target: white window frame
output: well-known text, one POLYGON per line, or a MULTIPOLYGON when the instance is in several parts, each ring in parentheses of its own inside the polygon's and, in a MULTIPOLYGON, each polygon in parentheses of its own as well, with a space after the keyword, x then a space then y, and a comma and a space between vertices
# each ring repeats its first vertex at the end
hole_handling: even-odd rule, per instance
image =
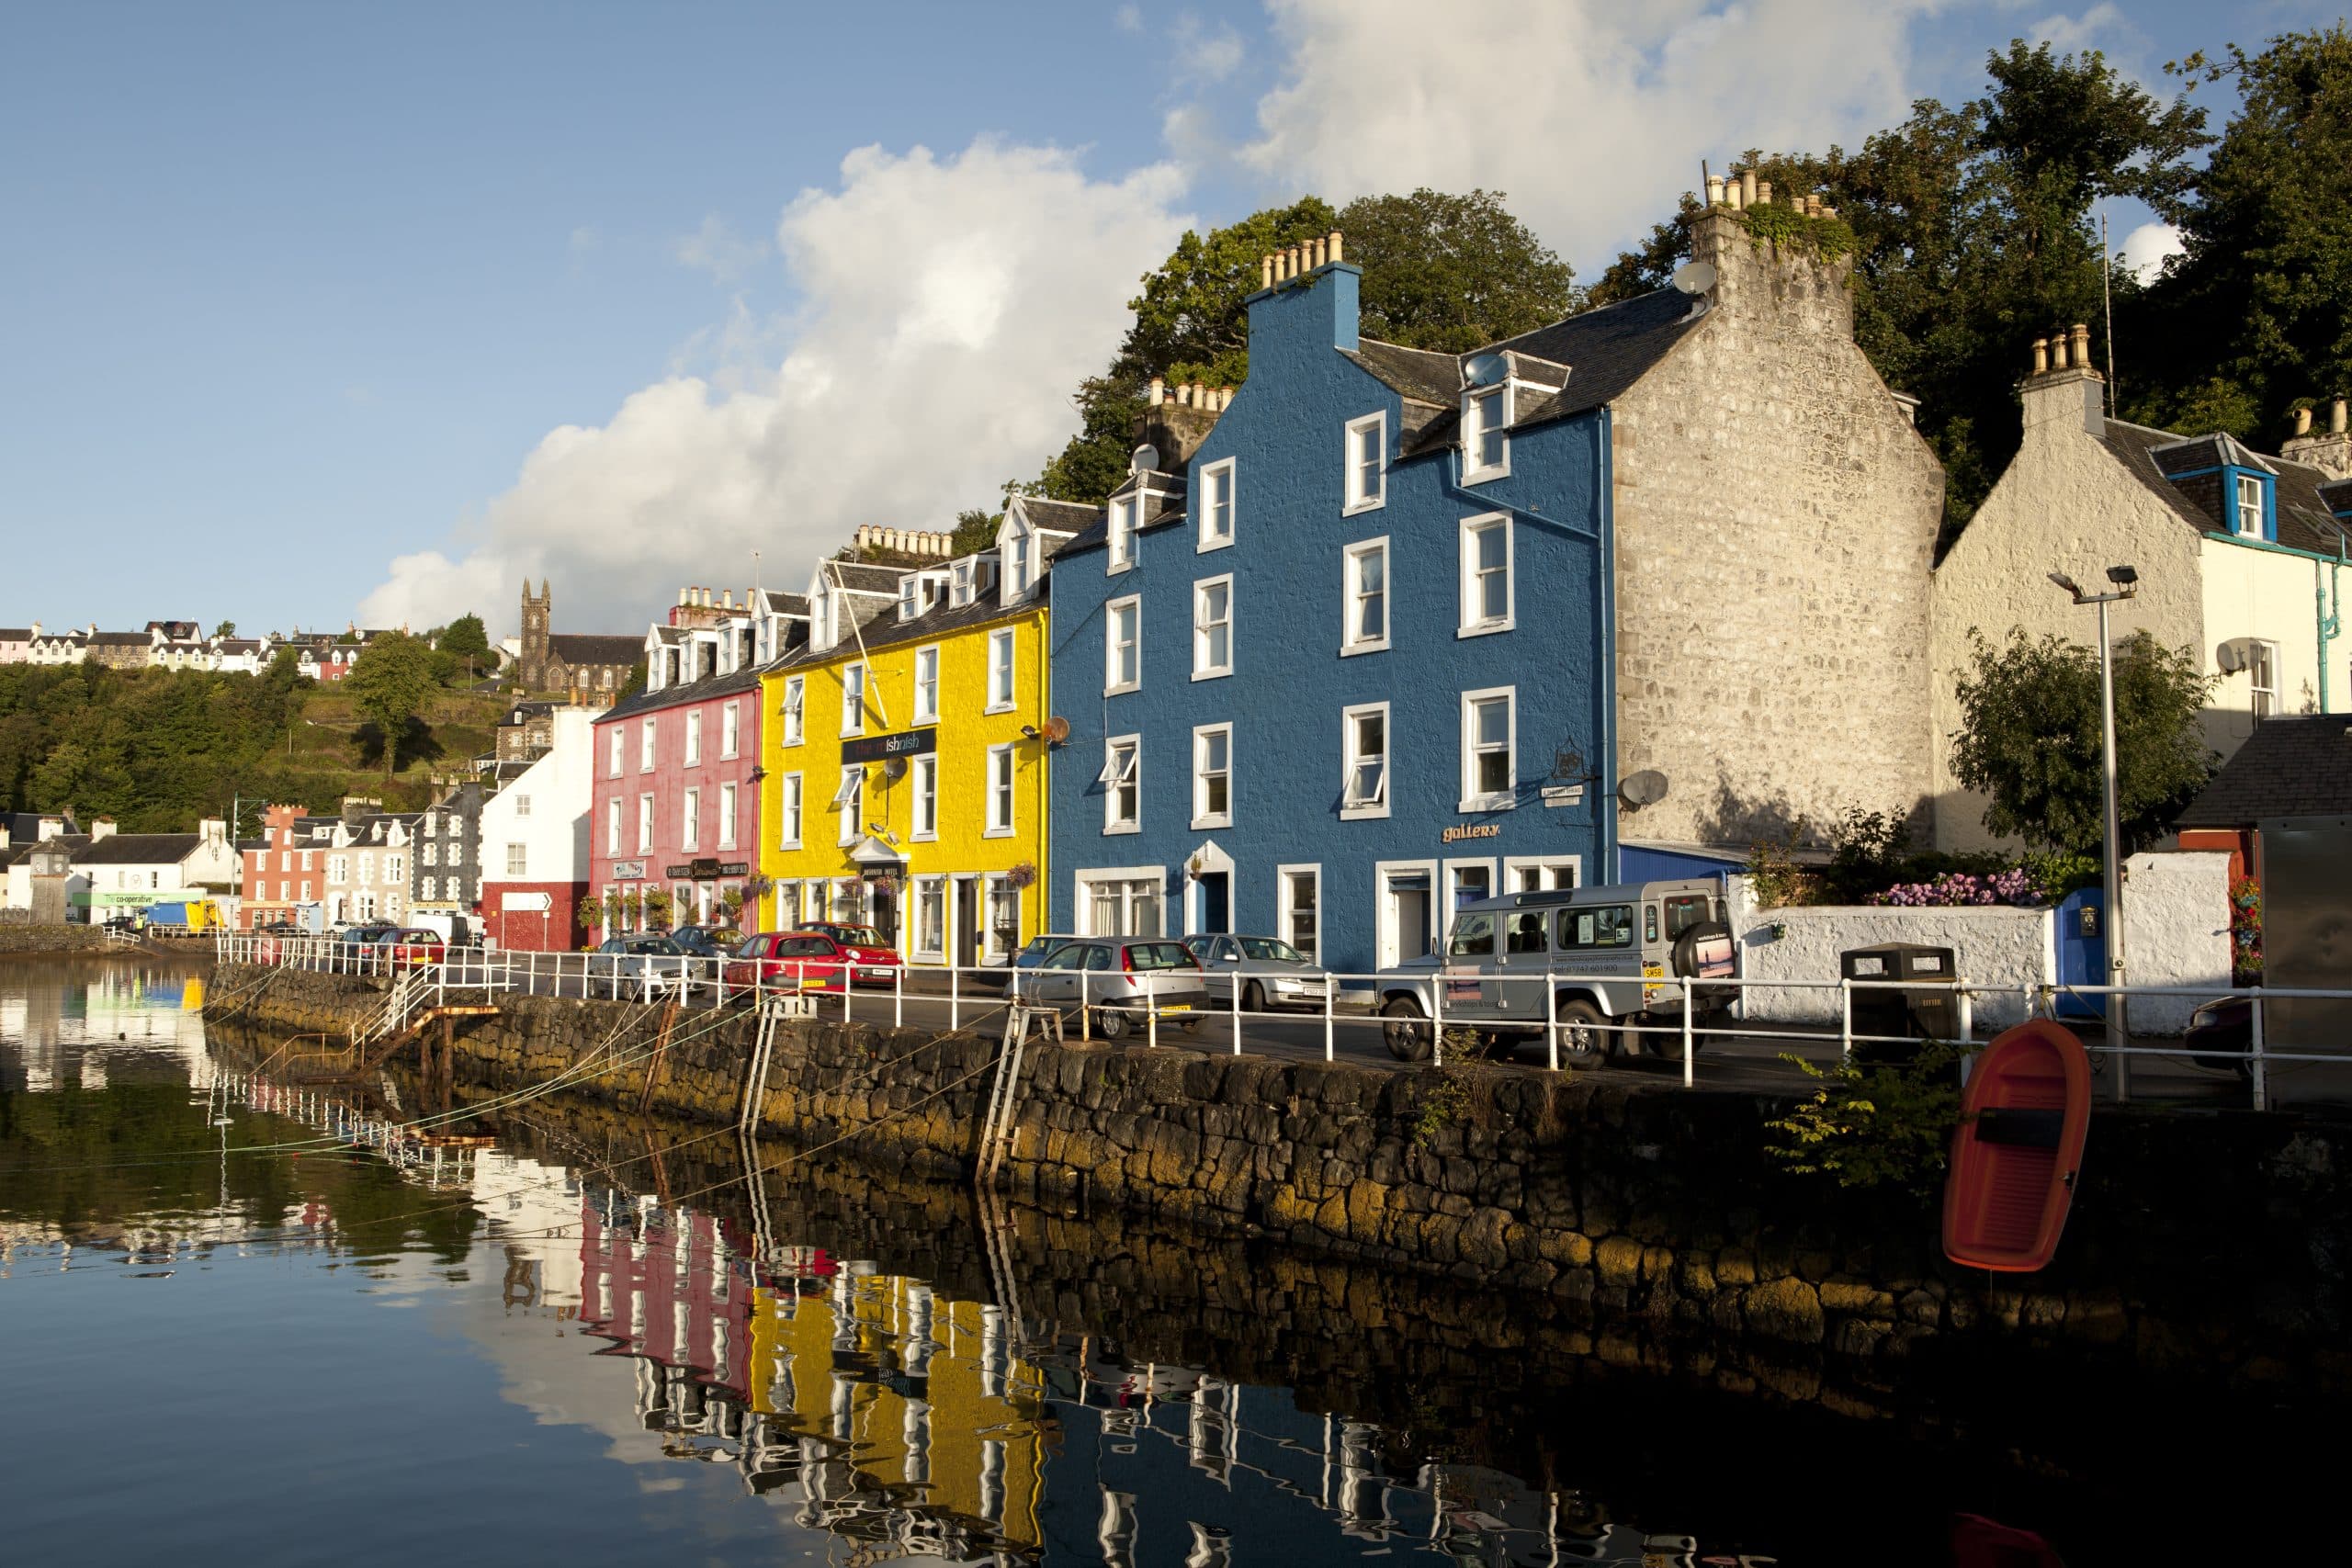
POLYGON ((950 577, 951 607, 958 608, 969 606, 975 597, 977 576, 974 561, 970 557, 953 562, 950 577))
POLYGON ((1234 726, 1227 722, 1193 727, 1192 749, 1192 812, 1190 825, 1194 829, 1231 827, 1234 819, 1234 726), (1205 764, 1208 741, 1214 737, 1221 737, 1225 744, 1225 810, 1214 813, 1206 809, 1209 772, 1205 764))
POLYGON ((2259 539, 2265 536, 2264 519, 2265 509, 2264 481, 2259 475, 2236 470, 2233 475, 2233 519, 2235 532, 2242 537, 2248 536, 2259 539))
POLYGON ((805 742, 805 705, 806 690, 805 676, 794 675, 787 678, 785 683, 785 698, 780 711, 784 723, 780 745, 797 746, 805 742))
POLYGON ((507 875, 516 877, 528 875, 527 843, 511 840, 505 844, 505 867, 507 875))
POLYGON ((655 797, 651 793, 641 793, 639 797, 639 827, 637 852, 643 855, 652 849, 656 828, 655 797))
POLYGON ((932 841, 937 839, 938 815, 938 759, 936 753, 917 756, 910 761, 910 839, 916 841, 932 841))
POLYGON ((854 845, 863 835, 863 790, 865 769, 864 764, 843 764, 840 770, 839 783, 831 805, 841 817, 836 841, 842 846, 854 845))
POLYGON ((1030 596, 1035 585, 1029 549, 1031 535, 1026 529, 1011 532, 1001 548, 1000 570, 1008 586, 1008 591, 1003 597, 1008 602, 1015 600, 1025 602, 1030 596))
POLYGON ((1582 856, 1571 855, 1528 855, 1505 857, 1503 863, 1503 882, 1498 890, 1500 894, 1534 890, 1559 890, 1555 873, 1565 868, 1570 874, 1568 889, 1583 886, 1582 856), (1520 885, 1521 873, 1532 870, 1544 874, 1546 886, 1540 889, 1523 889, 1520 885))
POLYGON ((1105 882, 1119 885, 1123 912, 1131 916, 1138 896, 1134 891, 1139 885, 1150 890, 1142 896, 1154 905, 1159 936, 1148 941, 1169 937, 1167 869, 1159 864, 1136 866, 1090 868, 1073 874, 1074 924, 1077 934, 1107 940, 1115 933, 1094 931, 1092 924, 1095 886, 1105 882))
POLYGON ((1340 816, 1344 820, 1384 818, 1391 815, 1395 786, 1395 736, 1388 701, 1351 705, 1342 710, 1342 784, 1340 816), (1365 759, 1357 750, 1359 718, 1375 714, 1381 718, 1383 741, 1381 787, 1376 800, 1357 801, 1354 792, 1358 767, 1365 759))
POLYGON ((739 784, 730 781, 720 784, 718 794, 719 810, 714 846, 721 850, 736 847, 738 834, 737 818, 740 808, 739 784))
POLYGON ((1322 951, 1322 919, 1324 908, 1320 863, 1288 863, 1276 866, 1275 884, 1277 901, 1275 935, 1296 947, 1292 920, 1294 910, 1291 897, 1295 879, 1306 879, 1314 887, 1314 927, 1311 950, 1301 949, 1302 955, 1319 964, 1322 951))
POLYGON ((911 878, 912 897, 910 900, 909 945, 912 956, 943 962, 949 927, 947 878, 943 875, 929 875, 911 878), (925 942, 924 908, 927 901, 935 901, 938 915, 936 941, 925 942))
POLYGON ((1134 564, 1134 547, 1140 508, 1140 494, 1132 494, 1109 501, 1106 511, 1107 553, 1106 575, 1116 575, 1129 570, 1134 564))
POLYGON ((690 787, 683 791, 681 822, 681 848, 689 851, 697 849, 701 824, 701 790, 697 787, 690 787))
POLYGON ((1513 389, 1508 381, 1493 386, 1469 389, 1464 395, 1461 418, 1463 440, 1461 459, 1464 484, 1476 484, 1508 476, 1510 471, 1509 428, 1512 418, 1513 389), (1499 461, 1491 465, 1480 465, 1477 457, 1487 432, 1500 429, 1499 461), (1482 405, 1489 398, 1498 417, 1498 425, 1490 426, 1484 422, 1482 405))
POLYGON ((518 818, 526 818, 532 815, 531 806, 532 798, 528 794, 517 794, 514 796, 514 815, 518 818))
POLYGON ((1228 677, 1234 672, 1236 653, 1236 615, 1234 580, 1230 574, 1194 581, 1193 598, 1193 637, 1192 680, 1198 681, 1228 677), (1212 591, 1223 588, 1225 655, 1222 664, 1208 663, 1212 625, 1205 620, 1207 601, 1212 591))
POLYGON ((652 716, 647 716, 640 725, 639 773, 650 773, 655 769, 657 750, 657 722, 652 716))
POLYGON ((802 844, 804 797, 804 776, 799 771, 780 774, 779 795, 779 849, 797 851, 802 844))
POLYGON ((865 711, 868 705, 870 672, 865 661, 853 661, 843 666, 841 672, 842 694, 840 734, 842 738, 860 737, 865 733, 865 711), (855 723, 852 722, 853 704, 855 711, 855 723))
POLYGON ((1343 433, 1343 515, 1351 515, 1385 507, 1385 478, 1388 463, 1385 410, 1347 422, 1343 433), (1362 436, 1369 431, 1377 441, 1377 455, 1369 489, 1364 484, 1364 467, 1359 458, 1362 436))
POLYGON ((1458 638, 1508 632, 1515 627, 1516 581, 1514 532, 1509 513, 1489 513, 1464 518, 1459 526, 1458 638), (1490 530, 1499 530, 1503 542, 1504 613, 1499 619, 1482 619, 1483 597, 1478 591, 1476 555, 1478 538, 1490 530))
POLYGON ((1346 546, 1342 553, 1342 639, 1340 651, 1342 658, 1388 649, 1394 606, 1394 581, 1388 535, 1346 546), (1359 564, 1363 558, 1378 556, 1383 566, 1381 597, 1381 635, 1375 638, 1359 636, 1359 564))
POLYGON ((938 644, 920 647, 914 654, 912 722, 919 724, 936 722, 939 716, 938 705, 942 651, 938 644))
POLYGON ((1200 502, 1196 554, 1233 547, 1237 536, 1237 458, 1228 457, 1200 467, 1200 502), (1216 505, 1214 499, 1220 479, 1225 491, 1221 509, 1216 505), (1224 525, 1221 533, 1213 526, 1221 511, 1224 525))
POLYGON ((1104 835, 1139 833, 1141 829, 1141 748, 1139 733, 1106 737, 1104 764, 1097 781, 1104 786, 1104 835), (1123 784, 1132 792, 1133 814, 1124 818, 1117 811, 1123 784), (1124 769, 1118 761, 1123 750, 1128 756, 1124 769))
POLYGON ((1459 769, 1460 795, 1458 809, 1464 812, 1485 812, 1515 808, 1517 804, 1516 735, 1517 705, 1515 685, 1464 691, 1460 698, 1459 723, 1460 761, 1459 769), (1477 704, 1498 698, 1505 703, 1508 718, 1506 748, 1507 773, 1506 786, 1502 791, 1481 794, 1475 790, 1476 755, 1474 725, 1477 704))
POLYGON ((689 710, 685 716, 684 749, 684 766, 697 766, 701 761, 701 745, 703 724, 703 713, 698 709, 689 710))
POLYGON ((2253 638, 2248 647, 2249 710, 2253 724, 2256 725, 2278 714, 2278 673, 2279 662, 2279 648, 2277 642, 2253 638), (2264 679, 2266 672, 2268 677, 2267 685, 2264 679))
POLYGON ((605 850, 606 856, 616 856, 621 852, 622 799, 616 795, 606 801, 605 850))
POLYGON ((1017 695, 1016 640, 1013 627, 1007 626, 991 632, 989 640, 988 701, 984 712, 991 714, 1010 712, 1016 706, 1017 695))
POLYGON ((1498 884, 1498 869, 1495 857, 1448 857, 1443 862, 1442 894, 1444 901, 1441 914, 1441 940, 1450 938, 1454 915, 1462 906, 1461 883, 1464 871, 1478 871, 1484 873, 1486 891, 1480 899, 1492 898, 1502 890, 1498 884))
POLYGON ((1141 640, 1142 627, 1139 595, 1128 595, 1110 601, 1105 605, 1104 630, 1105 643, 1104 695, 1116 694, 1140 690, 1141 682, 1141 640), (1120 652, 1123 647, 1131 647, 1134 654, 1134 674, 1131 680, 1120 680, 1120 652), (1133 635, 1126 644, 1122 644, 1118 636, 1119 618, 1123 610, 1133 614, 1133 635))
POLYGON ((721 706, 721 758, 733 759, 740 755, 741 735, 741 710, 739 702, 730 701, 721 706))
POLYGON ((1016 830, 1018 782, 1014 746, 1010 742, 989 746, 987 753, 985 784, 987 789, 985 838, 1011 838, 1016 830))
POLYGON ((608 777, 616 778, 623 776, 626 744, 626 736, 621 727, 616 725, 609 733, 608 752, 608 777))

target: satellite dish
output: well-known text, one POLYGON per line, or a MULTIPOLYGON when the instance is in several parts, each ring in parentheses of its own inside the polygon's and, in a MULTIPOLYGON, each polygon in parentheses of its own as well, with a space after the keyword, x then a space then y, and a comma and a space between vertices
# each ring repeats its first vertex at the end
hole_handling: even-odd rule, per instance
POLYGON ((1157 470, 1160 458, 1158 447, 1148 443, 1136 446, 1131 455, 1130 473, 1140 473, 1157 470))
POLYGON ((1051 716, 1046 719, 1040 729, 1041 738, 1049 745, 1057 746, 1066 742, 1070 731, 1070 724, 1064 716, 1051 716))
POLYGON ((890 757, 884 762, 885 778, 895 781, 904 776, 908 770, 908 761, 902 757, 890 757))
POLYGON ((1690 295, 1704 294, 1713 288, 1716 280, 1716 270, 1713 264, 1701 260, 1693 260, 1682 265, 1671 276, 1671 285, 1679 291, 1690 295))
POLYGON ((1669 790, 1667 774, 1656 770, 1641 770, 1620 781, 1619 797, 1625 806, 1638 809, 1664 799, 1669 790))
POLYGON ((2223 641, 2216 649, 2215 661, 2218 669, 2224 674, 2235 674, 2247 669, 2251 661, 2245 639, 2233 638, 2223 641))
POLYGON ((1464 363, 1464 373, 1466 384, 1473 387, 1485 387, 1498 384, 1507 378, 1509 371, 1508 358, 1501 353, 1482 353, 1472 356, 1464 363))

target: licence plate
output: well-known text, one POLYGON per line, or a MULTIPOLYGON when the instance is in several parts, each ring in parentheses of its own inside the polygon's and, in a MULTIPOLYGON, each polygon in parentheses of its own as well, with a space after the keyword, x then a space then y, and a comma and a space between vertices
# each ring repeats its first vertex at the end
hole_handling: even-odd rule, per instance
POLYGON ((1163 1012, 1180 1012, 1193 1010, 1192 1004, 1160 1004, 1157 1010, 1163 1012))

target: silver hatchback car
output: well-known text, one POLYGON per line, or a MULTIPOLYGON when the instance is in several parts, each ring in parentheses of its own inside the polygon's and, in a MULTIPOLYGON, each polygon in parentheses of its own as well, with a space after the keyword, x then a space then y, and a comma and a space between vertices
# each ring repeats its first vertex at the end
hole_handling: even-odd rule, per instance
POLYGON ((1252 1012, 1289 1008, 1320 1011, 1330 978, 1329 972, 1278 938, 1241 934, 1196 934, 1182 941, 1205 973, 1205 985, 1211 1003, 1230 1008, 1238 984, 1241 1010, 1252 1012))
POLYGON ((1148 1028, 1152 1015, 1196 1030, 1208 997, 1200 965, 1180 942, 1165 939, 1104 937, 1075 940, 1048 955, 1041 966, 1015 971, 1011 987, 1015 1000, 1061 1009, 1082 1009, 1102 1038, 1114 1041, 1148 1028))

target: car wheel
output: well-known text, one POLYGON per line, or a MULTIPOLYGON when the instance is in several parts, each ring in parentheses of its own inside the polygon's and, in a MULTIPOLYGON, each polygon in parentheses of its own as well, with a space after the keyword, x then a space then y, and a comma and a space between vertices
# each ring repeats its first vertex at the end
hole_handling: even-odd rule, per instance
POLYGON ((1263 989, 1259 983, 1253 981, 1246 984, 1241 1005, 1242 1010, 1250 1012, 1261 1012, 1267 1010, 1263 989))
POLYGON ((1407 1062, 1422 1062, 1430 1059, 1433 1046, 1433 1032, 1423 1011, 1412 998, 1399 997, 1392 999, 1382 1008, 1384 1043, 1394 1058, 1407 1062))
POLYGON ((1588 1060, 1609 1059, 1623 1051, 1619 1032, 1606 1027, 1606 1016, 1591 1002, 1579 998, 1559 1003, 1556 1014, 1562 1054, 1588 1060))
POLYGON ((1095 1012, 1094 1030, 1103 1040, 1115 1042, 1125 1037, 1134 1026, 1125 1010, 1110 1008, 1096 1008, 1095 1012))

